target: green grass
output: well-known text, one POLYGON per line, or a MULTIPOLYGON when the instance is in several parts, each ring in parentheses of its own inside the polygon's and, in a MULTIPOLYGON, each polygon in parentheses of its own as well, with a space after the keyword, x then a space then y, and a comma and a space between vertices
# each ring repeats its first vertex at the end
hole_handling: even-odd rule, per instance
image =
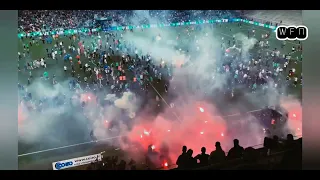
MULTIPOLYGON (((247 24, 243 24, 241 28, 236 25, 238 24, 233 24, 225 24, 215 29, 215 34, 222 36, 227 40, 231 39, 233 34, 240 33, 247 34, 248 29, 254 28, 256 31, 256 39, 260 39, 263 33, 271 33, 269 40, 270 48, 268 49, 272 50, 275 48, 279 49, 283 52, 287 53, 291 52, 292 46, 297 46, 297 42, 288 41, 286 46, 282 50, 281 46, 282 42, 276 39, 274 33, 269 29, 257 26, 247 24), (232 31, 229 30, 232 29, 232 31)), ((42 57, 46 57, 46 48, 50 49, 53 45, 48 44, 43 45, 42 42, 39 42, 40 45, 33 45, 30 49, 30 59, 33 60, 38 59, 42 57)), ((287 69, 287 71, 292 68, 295 68, 298 75, 302 73, 302 66, 300 60, 301 52, 297 52, 291 55, 292 59, 287 69)), ((296 87, 290 87, 289 92, 294 94, 300 97, 301 95, 301 85, 296 87)), ((66 37, 60 36, 59 41, 63 41, 65 47, 70 45, 72 40, 66 37)), ((19 80, 26 83, 26 74, 22 70, 19 74, 19 80)), ((18 47, 18 51, 21 52, 23 51, 23 43, 19 39, 18 47)), ((51 67, 56 63, 50 60, 46 63, 48 63, 48 67, 51 67)), ((119 57, 113 57, 110 63, 114 62, 119 61, 119 57)), ((87 62, 87 58, 81 57, 83 64, 87 62)), ((43 73, 43 71, 39 72, 35 71, 35 76, 39 75, 43 73)), ((130 79, 132 79, 132 72, 127 72, 130 79)), ((153 85, 160 88, 164 84, 157 84, 159 83, 153 85)), ((20 61, 20 67, 23 68, 24 61, 20 61)), ((76 70, 77 72, 81 74, 81 70, 76 70)), ((63 64, 62 61, 64 60, 59 60, 59 63, 63 64)), ((25 40, 24 43, 28 43, 28 40, 25 40)), ((151 29, 144 31, 153 31, 151 29)), ((79 43, 76 40, 75 44, 79 43)), ((166 31, 166 28, 162 29, 166 31)), ((53 44, 56 42, 53 40, 53 44)), ((50 70, 48 70, 50 76, 50 70)), ((180 28, 179 26, 175 28, 180 28)), ((62 70, 63 65, 61 65, 62 70)), ((284 72, 287 74, 289 72, 284 72)))

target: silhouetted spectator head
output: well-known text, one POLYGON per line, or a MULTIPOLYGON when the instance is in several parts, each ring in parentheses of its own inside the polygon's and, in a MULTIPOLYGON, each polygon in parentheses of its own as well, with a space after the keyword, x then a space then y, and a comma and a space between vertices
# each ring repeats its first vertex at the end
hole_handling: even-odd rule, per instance
POLYGON ((292 134, 288 134, 287 137, 287 141, 288 141, 292 142, 294 139, 292 134))
POLYGON ((203 147, 201 149, 202 154, 205 154, 206 153, 206 149, 207 148, 203 147))
POLYGON ((274 141, 278 142, 279 141, 279 137, 275 135, 274 134, 273 139, 274 141))
POLYGON ((238 139, 235 139, 233 140, 234 146, 239 146, 239 140, 238 139))
POLYGON ((182 152, 185 153, 187 152, 187 147, 185 146, 182 147, 182 152))
POLYGON ((266 137, 264 139, 264 147, 266 148, 270 148, 270 138, 266 137))
POLYGON ((216 149, 221 149, 221 145, 220 142, 217 141, 215 144, 216 149))
POLYGON ((287 148, 293 148, 291 147, 295 144, 294 139, 292 134, 288 134, 287 136, 286 145, 287 148))
POLYGON ((187 155, 191 157, 192 157, 193 151, 194 150, 190 149, 187 151, 187 155))

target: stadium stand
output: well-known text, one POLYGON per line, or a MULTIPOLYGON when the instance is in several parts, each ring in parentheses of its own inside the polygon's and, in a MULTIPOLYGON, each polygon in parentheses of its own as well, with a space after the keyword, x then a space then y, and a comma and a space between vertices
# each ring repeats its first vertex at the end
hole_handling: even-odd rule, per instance
MULTIPOLYGON (((19 16, 18 20, 19 28, 19 32, 23 31, 27 32, 36 31, 43 29, 73 28, 84 27, 94 27, 94 21, 95 17, 112 17, 113 21, 109 23, 126 24, 130 24, 129 19, 135 16, 135 11, 130 10, 119 13, 115 10, 111 11, 106 11, 102 10, 98 11, 86 10, 82 11, 76 10, 67 10, 69 11, 61 10, 36 10, 38 11, 30 10, 19 11, 19 16)), ((229 18, 238 16, 239 13, 231 11, 207 10, 209 11, 192 10, 170 11, 169 10, 161 13, 161 16, 159 15, 160 11, 150 11, 151 18, 156 17, 165 21, 173 22, 192 20, 197 20, 198 17, 204 18, 229 18)), ((146 23, 146 19, 138 19, 142 23, 146 23)))
POLYGON ((257 11, 245 11, 243 16, 249 19, 253 19, 255 21, 265 22, 269 22, 275 25, 277 24, 290 25, 301 25, 302 23, 302 11, 300 10, 280 11, 282 10, 262 10, 257 11))

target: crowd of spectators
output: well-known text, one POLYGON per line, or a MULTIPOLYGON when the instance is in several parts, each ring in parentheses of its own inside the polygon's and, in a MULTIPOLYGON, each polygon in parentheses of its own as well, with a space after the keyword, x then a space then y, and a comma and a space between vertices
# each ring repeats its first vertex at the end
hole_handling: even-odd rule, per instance
POLYGON ((91 10, 22 10, 18 12, 18 26, 19 26, 18 30, 28 32, 37 31, 43 29, 74 28, 90 26, 92 21, 94 20, 94 15, 98 12, 91 10))
POLYGON ((219 10, 174 10, 125 10, 20 10, 18 18, 19 32, 27 32, 38 31, 42 29, 46 29, 49 30, 62 28, 65 29, 80 28, 85 27, 92 28, 99 25, 94 21, 101 18, 108 18, 107 25, 113 25, 117 24, 120 25, 126 25, 134 23, 134 24, 139 23, 144 24, 151 23, 152 19, 163 22, 179 22, 184 21, 205 19, 226 18, 234 17, 238 16, 237 12, 233 11, 219 10))
MULTIPOLYGON (((295 140, 293 134, 288 134, 286 140, 280 140, 276 135, 271 138, 266 137, 264 140, 264 145, 262 148, 256 149, 252 147, 243 148, 240 144, 238 139, 233 139, 234 146, 226 153, 221 146, 220 142, 216 142, 215 145, 216 149, 209 154, 206 149, 206 147, 201 147, 201 153, 195 156, 192 149, 188 149, 187 146, 183 146, 181 154, 176 161, 177 168, 172 170, 213 170, 224 169, 247 170, 256 170, 260 169, 269 170, 278 170, 282 169, 291 170, 297 170, 301 169, 302 149, 302 138, 295 140)), ((87 170, 137 170, 137 165, 133 159, 128 163, 123 160, 119 161, 117 157, 108 157, 98 163, 94 163, 88 166, 87 170)), ((169 167, 161 169, 172 169, 169 165, 165 165, 169 167)), ((150 169, 147 166, 146 169, 150 169)))
POLYGON ((195 155, 197 156, 192 156, 193 150, 189 149, 188 151, 186 146, 183 147, 182 152, 177 161, 178 169, 301 169, 301 158, 302 138, 295 141, 292 134, 288 134, 286 140, 280 141, 276 135, 272 138, 265 138, 263 148, 255 149, 252 147, 243 148, 239 143, 239 139, 233 139, 234 147, 231 148, 228 153, 225 153, 221 146, 220 142, 216 142, 215 145, 216 149, 209 154, 206 153, 206 148, 204 147, 201 148, 201 154, 195 155), (279 154, 276 159, 272 157, 279 154))

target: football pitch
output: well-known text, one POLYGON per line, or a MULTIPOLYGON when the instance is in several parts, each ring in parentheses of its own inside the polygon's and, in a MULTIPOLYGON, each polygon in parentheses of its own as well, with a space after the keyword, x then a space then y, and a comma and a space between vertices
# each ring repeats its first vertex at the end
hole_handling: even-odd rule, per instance
MULTIPOLYGON (((297 41, 287 41, 285 47, 281 49, 282 42, 276 39, 275 34, 271 29, 243 23, 240 28, 236 23, 221 24, 223 26, 215 28, 214 33, 217 36, 224 37, 225 40, 232 40, 233 34, 242 33, 247 36, 248 30, 256 29, 255 37, 257 40, 261 39, 262 34, 270 33, 271 34, 269 38, 270 50, 271 52, 275 47, 283 54, 287 54, 291 53, 291 49, 294 45, 296 47, 299 45, 297 41)), ((49 72, 49 75, 55 74, 58 80, 58 81, 66 78, 71 75, 69 73, 67 77, 63 72, 63 57, 58 57, 58 61, 51 60, 47 60, 47 72, 49 72)), ((29 60, 34 60, 42 58, 47 56, 46 49, 51 49, 56 40, 54 40, 52 44, 43 44, 39 41, 39 45, 33 45, 30 49, 30 55, 29 60)), ((301 52, 296 52, 291 55, 291 59, 287 68, 287 72, 284 72, 286 76, 291 68, 296 68, 296 74, 300 75, 302 71, 301 52)), ((297 96, 301 99, 301 86, 295 87, 289 87, 289 94, 293 94, 297 96)), ((29 73, 22 70, 19 73, 19 81, 23 84, 27 83, 27 76, 25 75, 29 73)), ((73 40, 70 40, 68 37, 60 36, 58 40, 63 42, 65 47, 69 46, 73 40)), ((28 40, 23 40, 25 41, 18 40, 18 51, 23 53, 23 44, 28 43, 28 40)), ((42 69, 38 70, 33 70, 33 77, 38 77, 45 72, 42 69)), ((161 89, 163 89, 163 84, 155 83, 154 85, 161 93, 161 89)), ((81 58, 82 64, 88 63, 88 59, 83 56, 81 58)), ((22 59, 19 63, 20 68, 22 69, 26 62, 22 59)), ((168 27, 163 29, 163 31, 171 30, 167 28, 184 29, 180 27, 168 27)), ((113 57, 111 62, 114 61, 118 61, 120 57, 113 57)), ((81 71, 76 69, 76 74, 81 73, 81 71)), ((152 31, 152 29, 148 29, 144 31, 152 31)), ((131 72, 127 72, 130 77, 131 72)), ((74 44, 78 44, 77 40, 74 44)), ((103 33, 100 34, 103 36, 103 33)))
MULTIPOLYGON (((104 143, 87 143, 89 144, 80 145, 76 147, 56 149, 49 151, 42 151, 42 149, 37 150, 40 152, 19 157, 19 169, 51 169, 51 163, 56 161, 94 154, 106 150, 106 156, 118 155, 124 157, 122 150, 113 150, 116 148, 110 148, 104 143)), ((269 38, 270 51, 276 48, 282 52, 280 53, 290 54, 292 46, 299 46, 298 42, 294 41, 287 41, 286 46, 282 49, 282 42, 276 39, 275 34, 269 29, 243 23, 240 28, 237 23, 230 23, 228 24, 222 24, 221 27, 216 27, 214 31, 216 36, 224 37, 227 40, 232 39, 233 34, 242 33, 247 36, 248 30, 256 29, 255 37, 259 40, 263 34, 269 33, 271 34, 269 38)), ((64 61, 62 57, 57 56, 59 61, 51 60, 52 59, 47 60, 47 68, 46 70, 50 75, 55 74, 58 81, 62 81, 71 76, 69 72, 67 75, 63 72, 64 61)), ((46 49, 51 49, 55 42, 55 40, 50 44, 43 44, 40 40, 37 46, 36 44, 30 46, 30 57, 26 58, 27 60, 35 60, 43 57, 47 57, 47 53, 46 49)), ((296 74, 300 75, 302 69, 301 56, 301 52, 296 52, 290 55, 292 56, 287 69, 284 73, 285 77, 288 73, 289 69, 296 68, 296 74)), ((19 65, 21 69, 19 73, 19 82, 23 84, 27 84, 28 71, 24 72, 23 67, 27 61, 23 60, 20 60, 19 65)), ((150 93, 150 95, 155 97, 157 93, 164 94, 164 84, 161 82, 152 84, 158 92, 150 93)), ((289 93, 301 98, 301 87, 300 85, 296 87, 292 86, 288 88, 289 93)), ((63 41, 65 48, 72 44, 72 40, 67 37, 60 36, 58 41, 63 41)), ((25 40, 18 40, 18 51, 23 53, 23 44, 28 43, 29 39, 25 40)), ((33 77, 39 77, 45 71, 41 68, 33 70, 33 77)), ((29 153, 28 148, 24 148, 22 144, 19 144, 19 153, 22 154, 29 153)), ((82 64, 91 63, 85 56, 81 57, 82 64)), ((128 78, 132 80, 133 74, 128 69, 126 75, 127 74, 128 78)), ((174 28, 178 30, 184 28, 182 27, 172 27, 164 28, 163 31, 171 30, 168 28, 174 28)), ((112 57, 113 62, 119 61, 120 57, 112 57)), ((81 74, 81 70, 76 68, 76 74, 81 74)), ((144 31, 152 31, 152 29, 148 29, 144 31)), ((104 36, 102 32, 100 36, 104 36)), ((74 44, 78 44, 77 40, 74 44)), ((164 97, 169 102, 171 101, 168 100, 164 97)), ((73 59, 75 59, 74 55, 73 59)))

